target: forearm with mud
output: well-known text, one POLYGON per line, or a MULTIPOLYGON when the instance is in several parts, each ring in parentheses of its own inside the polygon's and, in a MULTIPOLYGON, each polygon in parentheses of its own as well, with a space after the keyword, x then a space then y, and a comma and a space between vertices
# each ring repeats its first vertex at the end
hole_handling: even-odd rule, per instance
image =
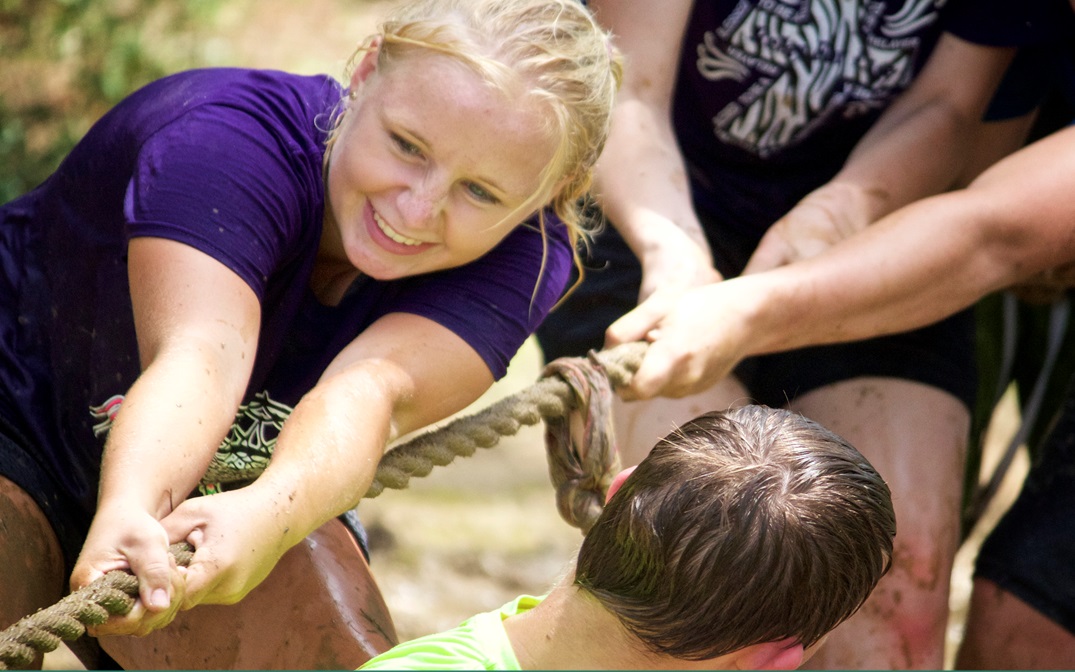
POLYGON ((704 258, 709 256, 708 246, 693 210, 685 162, 679 148, 671 118, 671 106, 679 63, 678 45, 682 42, 693 7, 691 0, 665 0, 659 3, 591 0, 590 5, 599 21, 612 32, 624 57, 624 81, 618 93, 609 137, 595 171, 594 191, 604 212, 646 268, 652 260, 658 266, 664 266, 663 254, 684 250, 696 256, 701 249, 704 258))
POLYGON ((833 201, 856 203, 861 225, 867 225, 914 201, 947 190, 961 174, 973 135, 974 121, 962 117, 943 101, 932 100, 909 109, 898 105, 885 114, 856 147, 839 173, 817 192, 833 192, 833 201))
POLYGON ((975 189, 932 197, 897 211, 869 229, 814 258, 771 271, 726 281, 724 290, 740 297, 732 302, 741 307, 746 355, 769 353, 813 345, 854 340, 903 331, 926 325, 970 306, 981 297, 1072 256, 1075 250, 1061 249, 1027 225, 1033 214, 1018 206, 1033 195, 1008 194, 1016 201, 1006 206, 1004 193, 988 199, 975 189))
POLYGON ((829 183, 834 189, 857 191, 868 224, 914 201, 949 189, 962 175, 985 108, 1013 54, 1013 50, 973 44, 949 34, 943 34, 923 71, 906 91, 882 115, 858 143, 841 170, 829 183))
POLYGON ((397 434, 391 423, 394 404, 373 379, 362 380, 359 375, 322 381, 301 400, 285 423, 270 463, 263 474, 249 487, 266 501, 266 509, 280 516, 281 548, 290 548, 326 522, 357 505, 372 482, 386 445, 397 434))
POLYGON ((611 135, 597 168, 595 190, 604 213, 645 266, 647 260, 664 250, 678 248, 689 243, 708 254, 708 245, 693 209, 685 165, 670 125, 660 117, 668 111, 654 108, 639 99, 628 99, 619 103, 611 135), (683 239, 679 245, 672 245, 672 239, 683 239))
POLYGON ((136 506, 160 519, 181 503, 197 484, 233 421, 242 391, 242 384, 228 381, 245 380, 245 372, 237 376, 228 373, 228 364, 215 354, 212 345, 191 343, 156 358, 128 391, 110 432, 103 457, 99 490, 99 509, 119 502, 124 506, 136 506))

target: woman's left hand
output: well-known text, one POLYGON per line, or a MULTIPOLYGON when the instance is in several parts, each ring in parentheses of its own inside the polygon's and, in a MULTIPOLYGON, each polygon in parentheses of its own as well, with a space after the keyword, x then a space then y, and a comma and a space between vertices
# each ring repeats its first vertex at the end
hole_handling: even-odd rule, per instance
POLYGON ((186 541, 196 549, 187 568, 183 569, 186 580, 186 589, 182 609, 189 609, 199 604, 234 604, 243 598, 266 577, 287 549, 284 543, 285 524, 286 507, 277 506, 279 502, 267 502, 252 485, 241 489, 187 500, 161 521, 173 542, 186 541))

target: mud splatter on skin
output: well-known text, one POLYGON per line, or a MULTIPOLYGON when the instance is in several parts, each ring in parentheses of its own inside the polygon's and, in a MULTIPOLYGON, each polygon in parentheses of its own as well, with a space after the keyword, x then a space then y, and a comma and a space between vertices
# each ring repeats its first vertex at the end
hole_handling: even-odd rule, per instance
POLYGON ((909 544, 896 543, 894 547, 893 565, 890 575, 902 575, 916 588, 925 591, 932 592, 941 587, 941 581, 947 583, 948 579, 947 572, 941 572, 942 560, 935 554, 930 554, 919 557, 917 562, 909 544), (922 557, 929 558, 922 563, 922 557))

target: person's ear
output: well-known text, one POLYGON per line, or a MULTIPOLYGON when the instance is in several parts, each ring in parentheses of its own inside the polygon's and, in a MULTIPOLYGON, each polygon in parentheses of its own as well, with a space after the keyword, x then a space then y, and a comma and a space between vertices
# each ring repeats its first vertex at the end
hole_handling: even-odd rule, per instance
POLYGON ((804 646, 794 638, 787 638, 779 641, 763 643, 749 646, 733 653, 735 659, 733 663, 735 669, 748 670, 789 670, 796 669, 804 662, 804 646))
POLYGON ((352 72, 350 80, 350 88, 353 94, 361 84, 366 81, 370 74, 376 71, 381 40, 380 36, 372 39, 365 53, 352 72))
POLYGON ((634 470, 637 467, 633 466, 625 469, 615 476, 606 493, 605 500, 606 504, 618 490, 634 470))

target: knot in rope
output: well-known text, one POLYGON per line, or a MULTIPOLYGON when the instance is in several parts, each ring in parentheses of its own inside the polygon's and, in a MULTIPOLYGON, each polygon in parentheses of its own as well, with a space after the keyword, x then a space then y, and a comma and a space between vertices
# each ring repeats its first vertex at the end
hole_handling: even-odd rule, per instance
POLYGON ((611 388, 626 386, 640 364, 648 343, 634 342, 599 352, 592 351, 587 358, 561 358, 550 363, 537 383, 517 393, 506 397, 477 413, 457 419, 386 451, 365 498, 377 497, 385 488, 405 489, 411 477, 427 475, 434 466, 445 466, 458 456, 470 456, 479 448, 491 448, 504 436, 514 435, 524 426, 534 425, 543 420, 553 428, 546 433, 546 446, 551 478, 558 494, 558 511, 569 524, 587 531, 596 516, 589 501, 596 501, 599 514, 605 492, 619 462, 611 435, 611 388), (580 409, 585 409, 585 418, 578 423, 588 434, 581 445, 571 447, 569 415, 580 409))
POLYGON ((592 354, 589 358, 559 358, 545 367, 544 376, 557 376, 566 382, 573 394, 574 402, 566 415, 546 418, 545 440, 550 477, 555 488, 558 509, 562 518, 585 533, 592 527, 603 508, 605 493, 619 469, 620 462, 614 441, 612 421, 612 392, 609 379, 600 363, 592 354))

